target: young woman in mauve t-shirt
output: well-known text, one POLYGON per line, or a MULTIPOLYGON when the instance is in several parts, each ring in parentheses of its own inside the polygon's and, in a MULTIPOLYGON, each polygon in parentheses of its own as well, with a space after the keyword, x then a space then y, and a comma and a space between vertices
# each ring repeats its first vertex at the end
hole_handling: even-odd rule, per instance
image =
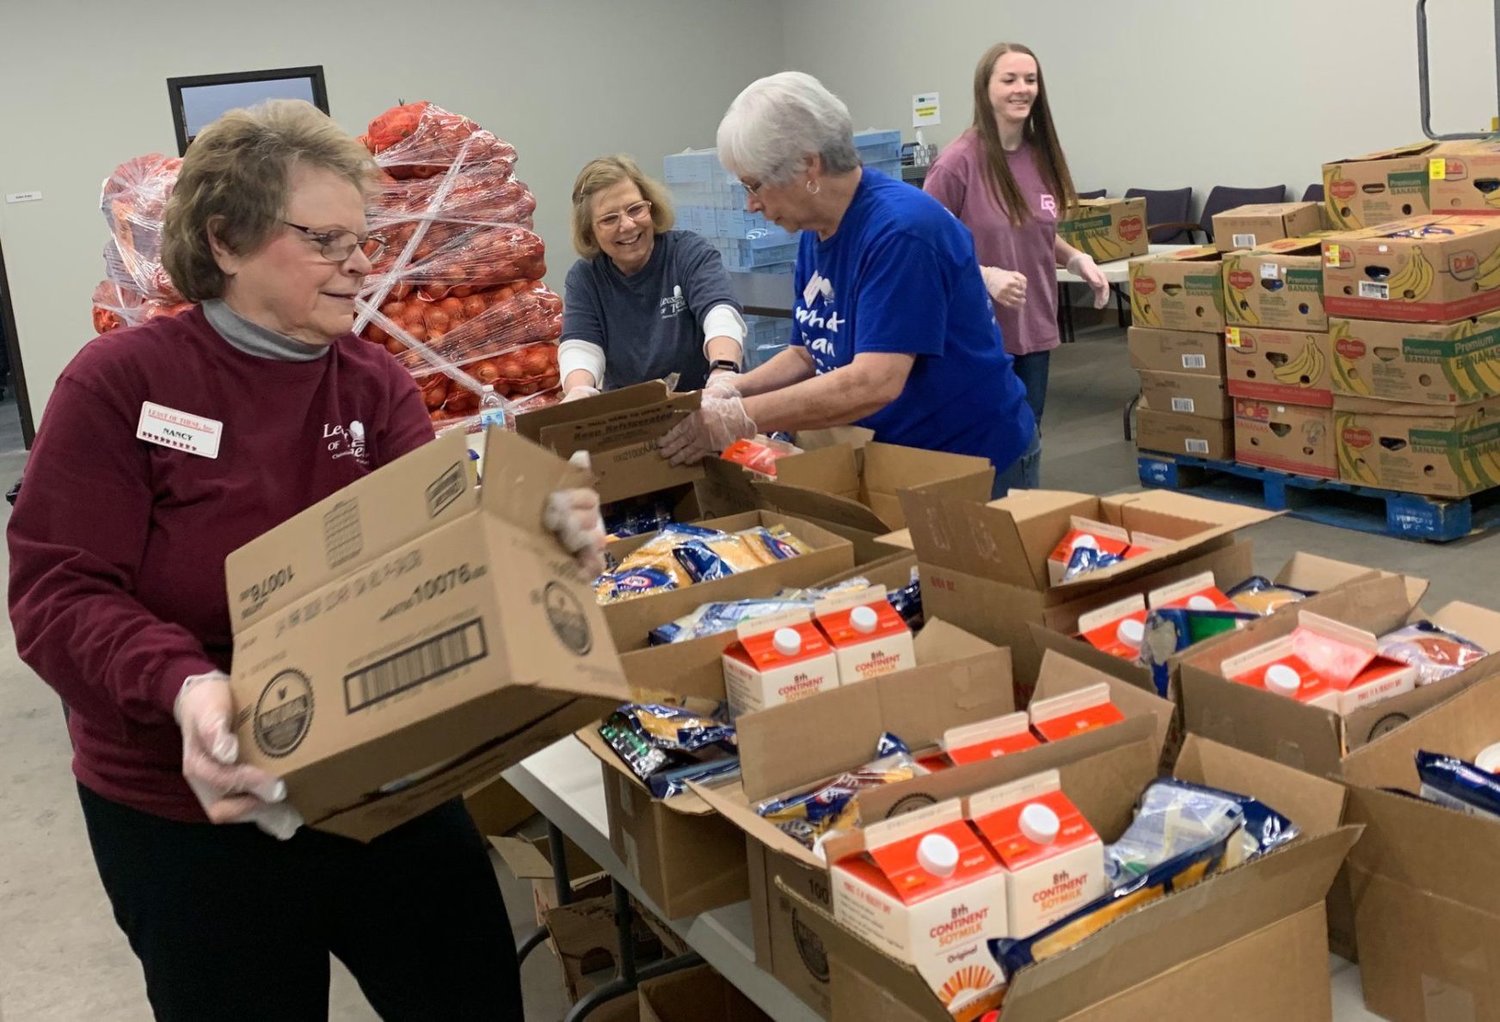
POLYGON ((993 301, 1006 348, 1011 354, 1039 427, 1044 409, 1050 351, 1058 345, 1056 267, 1063 266, 1080 276, 1093 290, 1096 308, 1107 304, 1110 286, 1092 258, 1064 242, 1056 233, 1057 220, 1077 201, 1073 182, 1052 120, 1040 66, 1031 49, 1016 43, 996 43, 981 57, 975 72, 973 125, 943 151, 926 176, 924 188, 970 228, 986 285, 993 301))

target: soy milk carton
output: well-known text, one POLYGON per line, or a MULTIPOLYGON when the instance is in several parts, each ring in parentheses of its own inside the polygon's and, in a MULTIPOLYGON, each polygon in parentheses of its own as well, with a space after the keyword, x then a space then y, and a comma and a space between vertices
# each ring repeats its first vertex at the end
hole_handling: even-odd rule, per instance
POLYGON ((839 686, 838 661, 829 642, 812 621, 809 610, 744 623, 738 629, 738 640, 724 651, 722 660, 725 684, 731 715, 736 716, 799 700, 839 686))
POLYGON ((906 622, 887 600, 885 587, 877 586, 854 595, 824 601, 814 608, 815 620, 834 650, 838 664, 840 684, 846 685, 912 668, 916 663, 912 634, 906 622))

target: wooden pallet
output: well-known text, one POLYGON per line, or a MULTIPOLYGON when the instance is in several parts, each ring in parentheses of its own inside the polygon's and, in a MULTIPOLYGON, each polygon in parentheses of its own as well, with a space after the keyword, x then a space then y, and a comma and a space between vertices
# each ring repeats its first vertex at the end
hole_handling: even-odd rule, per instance
POLYGON ((1344 528, 1407 539, 1447 542, 1500 525, 1500 487, 1461 499, 1447 500, 1292 474, 1237 463, 1188 456, 1142 452, 1138 457, 1138 475, 1143 486, 1191 491, 1200 496, 1286 512, 1292 516, 1344 528))

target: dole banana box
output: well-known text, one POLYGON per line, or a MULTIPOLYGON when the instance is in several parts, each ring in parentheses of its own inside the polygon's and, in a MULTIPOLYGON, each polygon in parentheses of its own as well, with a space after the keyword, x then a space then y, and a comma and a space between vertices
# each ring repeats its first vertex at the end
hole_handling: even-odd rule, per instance
POLYGON ((1500 398, 1467 405, 1427 407, 1339 397, 1334 412, 1334 432, 1339 478, 1345 482, 1438 497, 1459 498, 1500 485, 1500 398))
POLYGON ((1320 235, 1289 238, 1267 243, 1248 251, 1237 251, 1225 256, 1223 266, 1226 322, 1233 326, 1297 330, 1324 331, 1328 328, 1328 317, 1323 305, 1323 276, 1320 235))
POLYGON ((1322 214, 1318 202, 1291 202, 1287 203, 1253 204, 1240 206, 1215 215, 1212 220, 1214 244, 1222 253, 1239 249, 1252 249, 1269 242, 1302 236, 1322 228, 1322 214))
POLYGON ((1189 247, 1130 260, 1129 279, 1133 322, 1137 325, 1175 330, 1209 332, 1221 330, 1224 325, 1224 299, 1222 277, 1222 254, 1214 246, 1189 247))
POLYGON ((1124 715, 1111 701, 1109 684, 1102 682, 1071 691, 1046 699, 1034 700, 1028 709, 1028 713, 1032 729, 1043 741, 1053 742, 1118 723, 1125 719, 1124 715))
POLYGON ((988 949, 988 940, 1008 936, 1006 880, 993 854, 965 820, 959 800, 948 800, 863 828, 864 851, 838 859, 831 868, 832 910, 834 920, 896 959, 913 965, 953 1018, 971 1022, 999 1005, 1004 989, 1003 977, 988 949))
POLYGON ((914 667, 916 663, 912 634, 907 624, 887 600, 885 586, 876 586, 854 595, 824 601, 814 608, 814 619, 834 650, 841 685, 851 684, 914 667))
POLYGON ((1428 159, 1438 153, 1439 145, 1432 142, 1422 142, 1330 162, 1323 166, 1325 209, 1330 223, 1339 230, 1356 230, 1402 218, 1430 213, 1428 159))
POLYGON ((1339 477, 1333 433, 1333 409, 1298 405, 1237 396, 1234 400, 1234 430, 1235 460, 1240 463, 1297 474, 1330 479, 1339 477))
POLYGON ((1061 790, 1059 771, 1050 770, 974 795, 968 801, 968 814, 1003 869, 1010 936, 1017 938, 1029 936, 1107 892, 1102 841, 1087 820, 1061 790))
POLYGON ((1331 316, 1410 322, 1443 323, 1500 309, 1500 218, 1465 214, 1415 217, 1349 233, 1330 235, 1323 239, 1324 279, 1324 307, 1331 316))
POLYGON ((1500 395, 1500 311, 1441 324, 1402 323, 1333 317, 1330 321, 1330 385, 1334 394, 1416 404, 1455 405, 1470 403, 1500 395))
POLYGON ((1470 142, 1459 152, 1431 156, 1428 160, 1430 207, 1433 213, 1500 213, 1500 140, 1470 142))
POLYGON ((1228 326, 1225 335, 1226 388, 1229 396, 1321 407, 1332 407, 1333 401, 1330 379, 1330 338, 1327 332, 1290 331, 1236 326, 1228 326))
POLYGON ((738 639, 723 651, 724 683, 731 714, 735 717, 812 696, 839 687, 839 671, 837 658, 828 640, 811 620, 811 611, 795 611, 742 624, 737 631, 738 639))
POLYGON ((1144 198, 1079 199, 1077 207, 1057 223, 1057 233, 1064 241, 1102 263, 1145 255, 1150 248, 1146 227, 1146 207, 1144 198))
POLYGON ((1035 748, 1040 742, 1031 730, 1030 719, 1026 712, 1019 711, 1001 717, 948 729, 942 737, 942 748, 949 761, 957 767, 1035 748))

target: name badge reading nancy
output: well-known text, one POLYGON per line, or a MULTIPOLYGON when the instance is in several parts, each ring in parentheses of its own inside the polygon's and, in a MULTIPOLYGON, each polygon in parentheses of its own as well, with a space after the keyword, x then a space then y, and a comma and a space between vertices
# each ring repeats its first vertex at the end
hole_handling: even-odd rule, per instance
POLYGON ((150 402, 143 402, 136 437, 140 439, 173 449, 212 459, 217 459, 223 426, 220 421, 191 414, 150 402))

